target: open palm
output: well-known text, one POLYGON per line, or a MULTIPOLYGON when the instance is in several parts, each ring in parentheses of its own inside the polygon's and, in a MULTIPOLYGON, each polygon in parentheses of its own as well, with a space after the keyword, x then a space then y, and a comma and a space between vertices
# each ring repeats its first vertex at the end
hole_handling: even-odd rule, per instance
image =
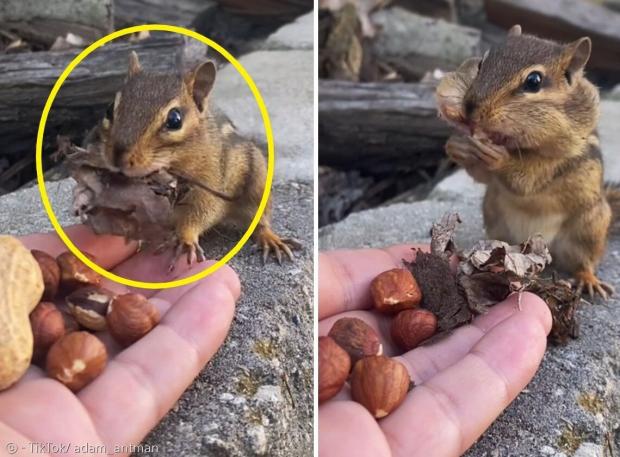
MULTIPOLYGON (((228 332, 240 290, 239 280, 231 268, 225 267, 205 279, 183 287, 158 291, 142 291, 160 310, 163 319, 149 334, 128 348, 122 350, 106 334, 99 335, 109 350, 109 362, 103 374, 75 395, 60 383, 47 377, 38 367, 32 367, 16 385, 0 394, 0 454, 25 455, 45 453, 45 449, 38 449, 31 443, 53 443, 69 454, 78 454, 76 446, 88 446, 99 454, 103 448, 111 454, 127 455, 163 417, 222 344, 228 332)), ((169 258, 135 252, 135 244, 126 244, 120 237, 96 236, 81 225, 66 230, 70 237, 81 249, 95 256, 98 264, 123 276, 144 281, 166 281, 195 272, 179 264, 174 277, 168 274, 166 268, 169 258)), ((55 234, 23 236, 22 241, 30 248, 43 250, 55 256, 66 249, 55 234)), ((131 291, 126 286, 105 281, 103 286, 120 293, 131 291)), ((197 266, 193 270, 205 268, 204 264, 197 266)))
POLYGON ((382 271, 402 266, 402 259, 413 260, 414 255, 411 246, 397 246, 382 250, 335 251, 321 254, 319 262, 319 334, 325 336, 335 321, 344 316, 361 318, 375 328, 381 337, 385 355, 395 357, 406 366, 416 385, 399 408, 386 418, 376 421, 364 407, 352 401, 347 386, 334 398, 319 407, 319 452, 321 457, 338 456, 374 457, 405 456, 444 457, 461 455, 481 435, 527 384, 535 374, 546 348, 546 337, 551 327, 551 315, 545 303, 534 295, 525 292, 520 299, 514 295, 468 325, 461 327, 440 342, 403 353, 392 344, 389 335, 389 318, 371 311, 369 287, 371 280, 382 271))

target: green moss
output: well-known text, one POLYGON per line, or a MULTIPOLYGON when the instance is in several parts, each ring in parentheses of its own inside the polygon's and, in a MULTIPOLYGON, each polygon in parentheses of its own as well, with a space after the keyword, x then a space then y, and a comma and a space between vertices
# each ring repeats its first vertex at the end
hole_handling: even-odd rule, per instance
POLYGON ((251 373, 245 372, 239 376, 237 384, 237 392, 247 397, 251 397, 255 395, 259 388, 262 384, 261 380, 251 375, 251 373))
POLYGON ((572 426, 568 425, 562 432, 557 441, 557 446, 564 451, 570 455, 573 455, 574 453, 579 447, 584 440, 584 435, 580 432, 574 429, 572 426))
POLYGON ((263 417, 261 412, 257 410, 249 410, 247 413, 247 418, 250 423, 257 425, 262 425, 263 421, 263 417))
POLYGON ((603 413, 605 409, 605 402, 598 394, 594 392, 588 393, 581 393, 577 399, 578 404, 585 410, 593 414, 603 413))
POLYGON ((276 359, 278 354, 278 350, 276 344, 269 340, 258 340, 254 345, 253 349, 256 354, 265 359, 270 360, 276 359))

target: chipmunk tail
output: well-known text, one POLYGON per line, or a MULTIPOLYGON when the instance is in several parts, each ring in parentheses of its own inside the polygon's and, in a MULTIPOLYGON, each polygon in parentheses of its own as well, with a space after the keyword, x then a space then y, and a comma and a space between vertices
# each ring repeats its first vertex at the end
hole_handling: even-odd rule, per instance
POLYGON ((612 219, 609 232, 614 235, 620 235, 620 183, 606 183, 605 188, 605 195, 610 206, 612 211, 612 219))

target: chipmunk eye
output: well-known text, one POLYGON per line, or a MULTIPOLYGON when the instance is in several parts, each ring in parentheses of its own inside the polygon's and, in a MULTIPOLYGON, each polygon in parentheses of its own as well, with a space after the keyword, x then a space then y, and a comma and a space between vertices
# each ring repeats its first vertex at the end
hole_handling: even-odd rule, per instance
POLYGON ((165 125, 166 129, 171 130, 179 130, 182 126, 182 115, 179 109, 173 108, 168 112, 165 125))
POLYGON ((543 78, 541 73, 537 71, 529 73, 526 78, 523 87, 524 91, 529 92, 537 92, 540 90, 543 78))

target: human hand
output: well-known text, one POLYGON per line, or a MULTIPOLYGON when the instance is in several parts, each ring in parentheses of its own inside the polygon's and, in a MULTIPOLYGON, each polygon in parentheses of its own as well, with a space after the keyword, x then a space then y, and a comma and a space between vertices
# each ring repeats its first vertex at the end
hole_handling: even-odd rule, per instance
MULTIPOLYGON (((238 276, 227 266, 204 279, 182 287, 157 291, 141 290, 160 310, 162 317, 160 324, 144 337, 126 349, 119 348, 107 334, 98 335, 108 348, 108 365, 101 375, 76 395, 60 383, 47 377, 41 369, 33 366, 17 384, 0 394, 0 454, 29 455, 47 452, 34 449, 31 443, 52 443, 71 446, 66 454, 76 454, 74 446, 88 445, 92 450, 104 445, 108 454, 129 455, 129 446, 138 444, 172 407, 184 391, 221 346, 229 330, 240 289, 238 276)), ((205 269, 204 263, 189 269, 184 261, 180 262, 172 278, 167 270, 168 257, 136 252, 136 245, 114 236, 96 236, 83 225, 67 229, 68 235, 80 249, 94 255, 99 265, 122 276, 143 281, 167 281, 205 269)), ((20 238, 28 248, 43 250, 55 256, 67 249, 55 234, 38 234, 20 238)), ((104 279, 103 286, 118 293, 139 291, 104 279)))
POLYGON ((319 407, 319 453, 321 457, 337 456, 410 457, 457 456, 465 452, 511 402, 533 377, 542 359, 546 346, 546 337, 551 327, 551 316, 547 306, 541 299, 530 293, 522 294, 519 308, 516 294, 494 307, 485 315, 478 316, 471 324, 458 328, 450 336, 435 344, 420 347, 403 354, 392 343, 389 337, 389 318, 371 311, 370 283, 379 273, 402 265, 402 259, 414 260, 413 246, 395 246, 382 250, 374 249, 320 253, 319 261, 319 335, 326 335, 335 321, 346 316, 361 318, 377 330, 382 340, 385 355, 395 357, 406 366, 416 386, 396 411, 377 422, 364 407, 352 400, 347 386, 335 397, 319 407))

